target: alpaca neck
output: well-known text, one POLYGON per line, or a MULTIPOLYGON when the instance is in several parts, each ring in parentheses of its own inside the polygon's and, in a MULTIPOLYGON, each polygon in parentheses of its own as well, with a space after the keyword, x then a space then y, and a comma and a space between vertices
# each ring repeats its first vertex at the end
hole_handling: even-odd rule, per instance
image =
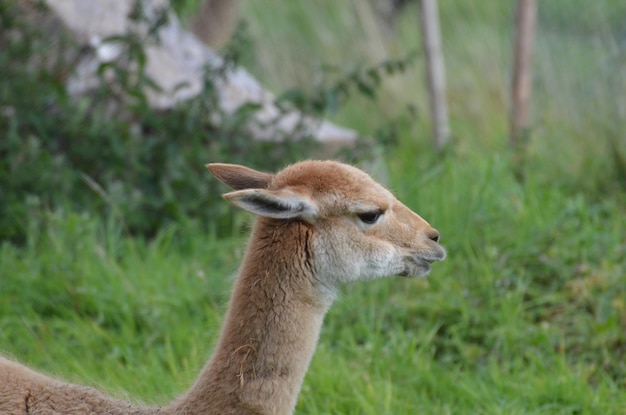
POLYGON ((190 391, 174 404, 174 412, 193 414, 289 414, 293 412, 304 376, 314 352, 324 316, 333 298, 325 291, 313 285, 312 272, 308 260, 312 230, 302 223, 279 224, 273 221, 259 220, 255 228, 239 275, 236 282, 220 339, 213 356, 190 391), (288 229, 276 230, 277 225, 288 229))

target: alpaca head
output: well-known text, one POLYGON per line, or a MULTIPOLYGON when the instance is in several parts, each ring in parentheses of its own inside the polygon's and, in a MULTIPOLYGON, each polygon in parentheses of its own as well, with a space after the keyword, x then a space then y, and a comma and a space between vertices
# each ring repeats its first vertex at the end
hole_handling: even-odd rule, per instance
POLYGON ((400 202, 386 189, 361 170, 349 165, 331 161, 304 161, 290 166, 274 175, 260 172, 241 166, 211 163, 208 167, 214 175, 235 190, 223 196, 232 203, 273 223, 305 224, 311 229, 309 242, 312 254, 311 262, 317 279, 326 285, 335 287, 338 283, 394 276, 415 277, 425 275, 430 271, 430 263, 444 259, 445 251, 439 244, 439 233, 423 219, 400 202))

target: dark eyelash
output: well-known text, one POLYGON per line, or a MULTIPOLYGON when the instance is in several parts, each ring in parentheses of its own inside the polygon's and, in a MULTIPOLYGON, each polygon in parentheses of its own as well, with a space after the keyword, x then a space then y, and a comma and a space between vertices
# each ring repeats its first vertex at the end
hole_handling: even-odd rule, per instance
POLYGON ((368 212, 357 214, 357 216, 363 223, 371 225, 377 222, 379 218, 383 215, 384 211, 376 211, 372 212, 368 212))

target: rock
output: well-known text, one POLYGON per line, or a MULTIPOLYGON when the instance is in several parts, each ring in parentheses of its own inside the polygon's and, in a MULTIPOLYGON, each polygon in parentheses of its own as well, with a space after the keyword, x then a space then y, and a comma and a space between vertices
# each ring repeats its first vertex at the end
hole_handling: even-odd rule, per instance
MULTIPOLYGON (((98 71, 102 64, 112 62, 119 58, 122 51, 121 46, 106 40, 112 36, 123 36, 131 32, 146 37, 151 28, 151 23, 160 17, 166 17, 166 23, 162 25, 156 35, 156 39, 145 43, 145 73, 158 86, 158 90, 151 89, 145 92, 150 105, 163 111, 172 108, 180 101, 197 96, 203 90, 205 67, 215 69, 224 67, 223 59, 193 34, 182 27, 178 18, 169 8, 168 2, 164 0, 143 1, 142 12, 146 19, 132 19, 128 17, 134 2, 115 0, 44 0, 50 9, 63 24, 83 50, 79 56, 75 71, 67 81, 67 89, 72 96, 78 97, 91 93, 99 84, 98 71)), ((284 111, 274 104, 274 95, 261 86, 244 68, 236 67, 223 71, 223 76, 215 79, 220 110, 206 117, 214 117, 221 111, 226 114, 232 114, 244 105, 255 104, 260 108, 254 113, 255 121, 248 126, 252 139, 275 141, 288 137, 292 139, 308 136, 323 144, 327 155, 336 154, 338 149, 355 147, 358 143, 358 135, 355 131, 306 115, 295 110, 284 111)))

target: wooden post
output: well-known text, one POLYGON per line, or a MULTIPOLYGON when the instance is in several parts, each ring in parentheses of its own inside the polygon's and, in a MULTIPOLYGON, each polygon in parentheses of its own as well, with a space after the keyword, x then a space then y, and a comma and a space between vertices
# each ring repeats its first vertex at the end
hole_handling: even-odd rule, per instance
POLYGON ((522 162, 525 150, 524 145, 525 138, 527 138, 529 126, 529 107, 532 88, 532 53, 537 9, 536 0, 517 0, 515 42, 514 62, 511 91, 510 140, 510 145, 514 152, 514 157, 519 163, 518 168, 522 167, 522 162))
POLYGON ((446 99, 445 69, 443 55, 442 51, 437 0, 420 0, 420 11, 421 25, 423 36, 423 44, 426 60, 430 108, 436 147, 441 152, 449 140, 450 132, 446 99))

